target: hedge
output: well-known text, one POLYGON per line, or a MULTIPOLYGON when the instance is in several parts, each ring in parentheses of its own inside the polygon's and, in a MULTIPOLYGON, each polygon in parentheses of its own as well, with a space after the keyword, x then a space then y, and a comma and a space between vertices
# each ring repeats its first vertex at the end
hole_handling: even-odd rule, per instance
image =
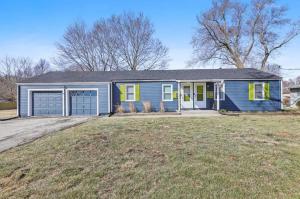
POLYGON ((16 106, 16 102, 0 102, 0 110, 5 110, 16 109, 17 105, 16 106))

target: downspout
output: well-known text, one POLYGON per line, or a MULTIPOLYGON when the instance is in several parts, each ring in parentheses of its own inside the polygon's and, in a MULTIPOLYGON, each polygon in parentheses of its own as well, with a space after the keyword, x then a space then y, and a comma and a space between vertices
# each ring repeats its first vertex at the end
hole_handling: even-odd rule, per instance
POLYGON ((63 89, 63 94, 62 92, 63 96, 63 108, 64 106, 63 111, 63 116, 66 117, 66 108, 67 104, 66 103, 66 86, 64 86, 63 89))
POLYGON ((18 118, 19 116, 20 118, 20 111, 19 107, 21 107, 19 105, 20 101, 19 97, 20 99, 20 93, 19 95, 20 90, 20 86, 18 84, 17 86, 17 113, 16 113, 18 118))
POLYGON ((113 82, 110 82, 110 114, 114 113, 113 112, 113 82))
POLYGON ((281 90, 280 94, 281 92, 281 109, 282 111, 284 107, 283 106, 283 85, 282 78, 280 82, 281 86, 280 84, 281 88, 280 90, 281 90))

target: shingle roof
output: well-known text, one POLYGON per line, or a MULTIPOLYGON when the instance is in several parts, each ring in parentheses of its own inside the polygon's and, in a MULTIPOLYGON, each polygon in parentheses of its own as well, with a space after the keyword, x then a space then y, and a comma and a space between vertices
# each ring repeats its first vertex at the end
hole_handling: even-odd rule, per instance
POLYGON ((175 70, 160 70, 138 71, 118 71, 96 72, 79 72, 71 71, 59 72, 61 71, 54 72, 50 72, 42 75, 27 79, 19 83, 54 83, 77 82, 109 82, 113 81, 144 80, 208 80, 212 79, 217 80, 221 79, 228 80, 248 79, 252 80, 277 80, 282 78, 278 76, 270 73, 260 71, 255 69, 248 68, 246 69, 197 69, 175 70))

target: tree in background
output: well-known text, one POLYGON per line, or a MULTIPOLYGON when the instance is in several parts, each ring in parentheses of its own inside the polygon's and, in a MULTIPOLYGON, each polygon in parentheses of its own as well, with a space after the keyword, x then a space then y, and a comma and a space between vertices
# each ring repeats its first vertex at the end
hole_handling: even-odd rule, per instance
POLYGON ((33 63, 31 59, 26 57, 21 57, 17 58, 11 57, 6 57, 0 60, 0 98, 6 99, 12 101, 16 101, 16 83, 24 79, 32 77, 36 75, 39 75, 49 71, 50 70, 50 66, 48 62, 46 60, 42 59, 35 65, 33 63))
POLYGON ((136 15, 129 13, 124 13, 124 14, 111 17, 107 19, 101 19, 94 23, 93 27, 90 29, 82 22, 78 23, 78 22, 68 27, 61 42, 57 43, 58 57, 56 63, 63 66, 67 69, 71 70, 92 71, 103 71, 126 70, 139 70, 162 69, 166 68, 168 60, 167 58, 168 50, 160 41, 160 40, 154 37, 154 28, 151 22, 142 14, 136 15))
POLYGON ((250 4, 246 4, 239 1, 225 0, 218 1, 214 0, 210 9, 197 17, 198 26, 191 43, 194 49, 194 56, 190 64, 193 65, 200 63, 218 63, 236 67, 237 68, 254 67, 263 70, 268 71, 272 66, 269 61, 270 57, 275 54, 283 47, 293 39, 300 33, 299 22, 295 23, 286 17, 287 8, 283 6, 278 6, 274 0, 252 0, 250 4))
POLYGON ((47 60, 43 59, 40 59, 35 65, 33 69, 34 75, 36 76, 46 73, 50 71, 50 64, 47 60))

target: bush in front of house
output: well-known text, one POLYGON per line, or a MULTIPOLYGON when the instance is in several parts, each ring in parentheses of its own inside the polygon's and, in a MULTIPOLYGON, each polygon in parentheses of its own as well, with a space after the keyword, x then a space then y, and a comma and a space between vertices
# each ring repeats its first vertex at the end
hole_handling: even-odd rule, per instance
POLYGON ((160 104, 160 112, 165 112, 165 109, 163 101, 161 101, 160 104))
POLYGON ((130 102, 129 105, 129 109, 130 113, 136 113, 137 111, 135 106, 134 103, 130 102))
POLYGON ((148 113, 150 113, 152 110, 152 106, 150 101, 144 101, 143 104, 143 112, 148 113))
POLYGON ((116 105, 115 109, 116 107, 116 113, 125 113, 125 110, 122 105, 116 105))

